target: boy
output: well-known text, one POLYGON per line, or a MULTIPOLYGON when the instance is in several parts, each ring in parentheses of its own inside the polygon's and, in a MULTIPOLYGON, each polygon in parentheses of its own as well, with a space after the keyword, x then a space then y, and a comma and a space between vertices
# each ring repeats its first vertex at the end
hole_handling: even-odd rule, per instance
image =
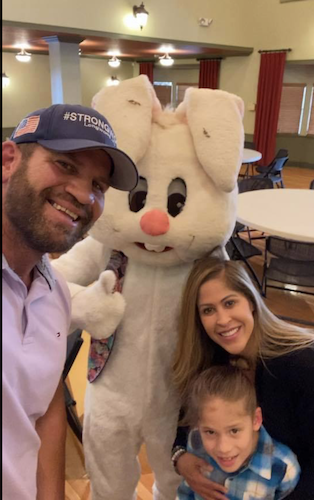
MULTIPOLYGON (((300 468, 295 456, 288 447, 273 440, 262 425, 262 417, 261 408, 257 406, 256 396, 254 387, 244 370, 230 366, 215 366, 203 372, 197 377, 192 385, 187 414, 187 421, 193 430, 190 432, 187 450, 204 459, 213 467, 212 472, 203 472, 212 481, 226 486, 228 490, 226 497, 231 500, 276 499, 281 499, 285 497, 296 487, 300 474, 300 468)), ((183 481, 178 489, 178 500, 202 500, 199 496, 193 492, 187 483, 183 481)))

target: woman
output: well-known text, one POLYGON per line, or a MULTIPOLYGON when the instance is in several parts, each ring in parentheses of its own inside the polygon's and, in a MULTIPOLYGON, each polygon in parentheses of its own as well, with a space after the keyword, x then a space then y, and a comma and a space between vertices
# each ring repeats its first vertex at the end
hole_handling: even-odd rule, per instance
MULTIPOLYGON (((215 364, 238 363, 246 364, 250 374, 255 380, 258 398, 263 411, 264 425, 271 437, 289 446, 297 456, 301 467, 301 478, 295 490, 287 498, 291 500, 314 500, 314 332, 287 323, 279 319, 267 308, 241 263, 210 258, 204 258, 196 263, 190 274, 183 295, 179 327, 179 338, 174 365, 174 380, 181 396, 184 409, 192 379, 203 370, 215 364)), ((173 451, 173 461, 176 471, 185 478, 191 488, 205 500, 226 500, 227 489, 204 477, 202 470, 208 468, 206 463, 197 457, 185 451, 187 429, 179 427, 173 451)))

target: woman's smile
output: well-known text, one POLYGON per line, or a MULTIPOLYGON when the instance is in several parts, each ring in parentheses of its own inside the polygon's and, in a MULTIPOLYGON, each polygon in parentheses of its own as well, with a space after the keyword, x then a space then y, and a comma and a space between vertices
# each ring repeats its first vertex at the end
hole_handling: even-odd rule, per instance
POLYGON ((245 296, 231 289, 226 283, 222 276, 206 282, 200 287, 198 299, 198 310, 202 324, 208 336, 216 343, 222 347, 231 354, 236 355, 244 354, 252 334, 254 326, 253 310, 253 306, 245 296))
POLYGON ((240 326, 236 327, 234 327, 230 329, 227 329, 223 331, 218 331, 217 334, 225 338, 230 338, 235 336, 240 330, 240 326))

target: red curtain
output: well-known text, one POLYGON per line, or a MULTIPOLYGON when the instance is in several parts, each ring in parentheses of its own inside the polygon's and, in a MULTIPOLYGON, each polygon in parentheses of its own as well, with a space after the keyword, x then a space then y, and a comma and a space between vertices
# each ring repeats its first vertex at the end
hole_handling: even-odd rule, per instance
POLYGON ((200 60, 199 83, 199 88, 207 88, 216 89, 218 88, 218 84, 220 68, 220 59, 214 60, 200 60))
POLYGON ((147 75, 151 83, 153 84, 154 81, 153 74, 154 63, 152 62, 143 62, 141 63, 140 64, 140 75, 144 74, 147 75))
POLYGON ((277 130, 284 71, 286 56, 286 52, 277 52, 275 53, 262 53, 261 58, 257 97, 256 114, 254 136, 254 142, 258 151, 262 152, 262 158, 259 163, 265 165, 269 164, 273 159, 275 155, 277 130))

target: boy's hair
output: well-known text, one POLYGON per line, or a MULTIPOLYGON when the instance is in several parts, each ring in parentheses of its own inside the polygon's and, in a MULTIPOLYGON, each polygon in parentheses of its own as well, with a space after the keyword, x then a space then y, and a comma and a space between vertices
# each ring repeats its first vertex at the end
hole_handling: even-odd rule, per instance
POLYGON ((257 402, 255 388, 253 384, 244 370, 232 365, 224 365, 222 366, 214 366, 204 371, 191 383, 188 400, 187 411, 185 422, 192 428, 197 426, 201 417, 204 404, 211 398, 218 397, 229 402, 234 402, 245 399, 245 409, 248 414, 253 416, 257 406, 257 402))

